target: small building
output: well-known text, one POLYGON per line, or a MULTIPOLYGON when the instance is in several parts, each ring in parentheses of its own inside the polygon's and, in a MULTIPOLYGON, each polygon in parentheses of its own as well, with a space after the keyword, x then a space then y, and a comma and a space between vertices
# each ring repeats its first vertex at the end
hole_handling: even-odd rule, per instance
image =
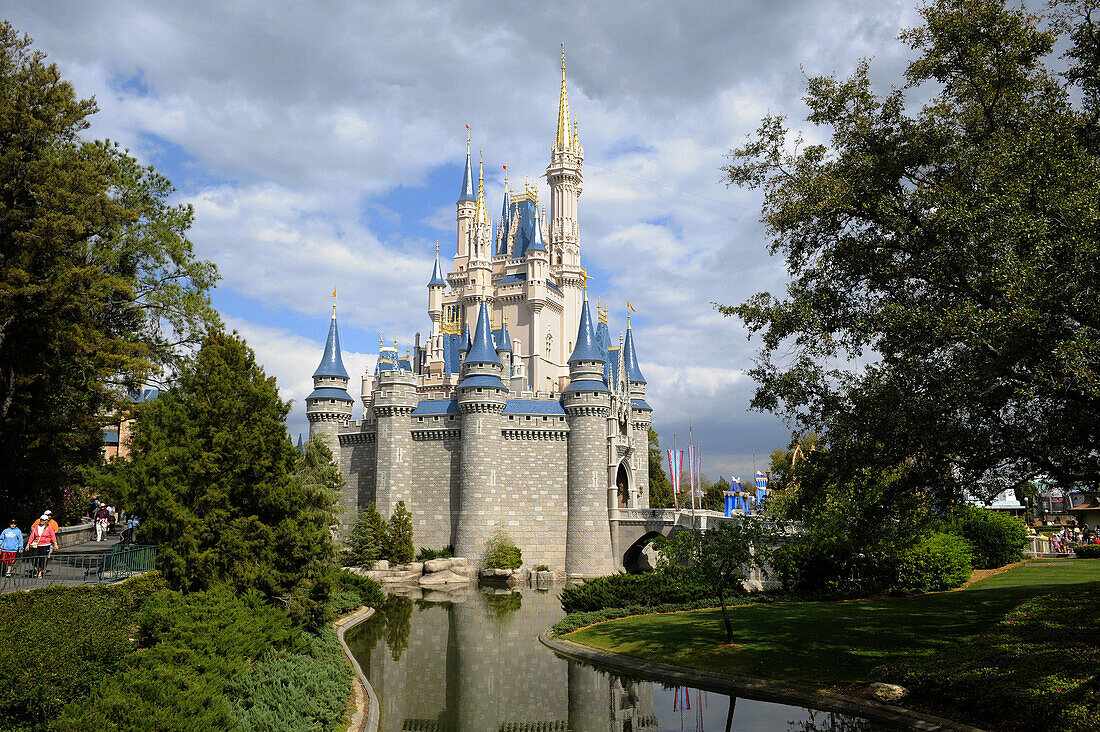
MULTIPOLYGON (((103 455, 106 460, 126 457, 130 450, 130 434, 135 420, 132 413, 132 409, 128 408, 122 412, 112 416, 112 421, 103 429, 104 439, 103 455)), ((160 394, 160 390, 150 387, 139 392, 130 393, 129 398, 132 405, 154 401, 160 394)))

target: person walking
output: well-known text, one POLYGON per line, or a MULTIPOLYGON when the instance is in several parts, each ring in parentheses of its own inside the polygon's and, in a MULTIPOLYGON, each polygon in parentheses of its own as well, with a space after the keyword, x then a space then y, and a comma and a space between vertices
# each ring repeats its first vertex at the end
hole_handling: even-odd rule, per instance
POLYGON ((109 529, 108 524, 110 516, 106 505, 101 503, 97 509, 94 516, 95 524, 96 537, 95 541, 99 542, 105 540, 109 529))
POLYGON ((37 571, 36 577, 40 578, 43 576, 51 548, 59 548, 55 532, 49 523, 49 517, 43 514, 35 525, 31 529, 26 548, 34 559, 35 566, 37 571))
POLYGON ((44 515, 48 518, 48 522, 51 528, 56 532, 59 530, 59 526, 57 522, 53 519, 52 514, 52 510, 45 510, 44 515))
POLYGON ((24 544, 23 534, 18 527, 16 519, 12 518, 9 523, 9 527, 0 532, 0 562, 4 567, 4 577, 11 577, 12 568, 18 555, 22 551, 24 544))

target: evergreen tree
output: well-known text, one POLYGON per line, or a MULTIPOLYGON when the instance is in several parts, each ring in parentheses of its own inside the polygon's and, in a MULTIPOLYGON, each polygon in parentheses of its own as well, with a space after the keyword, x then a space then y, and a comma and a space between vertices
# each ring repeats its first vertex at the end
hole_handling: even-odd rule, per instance
POLYGON ((415 554, 413 539, 413 529, 411 513, 407 510, 404 501, 398 501, 390 518, 386 535, 387 544, 386 551, 386 557, 392 562, 400 564, 408 563, 413 561, 415 554))
POLYGON ((383 554, 388 543, 386 524, 373 502, 364 510, 359 512, 357 519, 350 532, 349 541, 348 561, 354 565, 370 569, 376 561, 383 558, 383 554))
POLYGON ((141 407, 134 431, 131 459, 115 465, 104 477, 103 488, 122 496, 123 505, 143 518, 138 540, 158 545, 158 566, 173 587, 190 592, 226 582, 239 591, 256 589, 270 597, 289 597, 291 604, 315 623, 323 614, 322 604, 332 590, 334 544, 330 532, 338 482, 327 448, 314 440, 301 456, 288 439, 284 422, 290 404, 280 401, 274 377, 267 377, 242 339, 219 331, 210 331, 195 356, 183 364, 176 385, 157 400, 141 407))
POLYGON ((0 503, 25 516, 47 501, 59 507, 63 485, 75 481, 82 468, 100 461, 103 427, 109 415, 127 407, 126 393, 158 378, 218 320, 207 293, 217 277, 213 264, 196 259, 186 235, 193 219, 190 206, 170 205, 171 182, 134 160, 115 143, 87 141, 81 137, 97 107, 92 99, 80 100, 55 67, 6 21, 0 21, 0 466, 0 503))

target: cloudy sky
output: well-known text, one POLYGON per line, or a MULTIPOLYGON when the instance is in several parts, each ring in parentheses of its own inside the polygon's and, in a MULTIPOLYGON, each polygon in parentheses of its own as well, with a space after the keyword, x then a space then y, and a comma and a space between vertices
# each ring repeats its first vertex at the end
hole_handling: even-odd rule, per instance
POLYGON ((504 3, 187 2, 28 2, 5 3, 6 17, 31 36, 83 96, 95 96, 100 108, 89 134, 118 140, 170 177, 197 214, 191 238, 199 255, 217 262, 222 279, 213 297, 227 324, 245 336, 293 406, 289 430, 307 432, 303 402, 322 351, 333 286, 339 287, 345 362, 355 377, 373 366, 380 331, 404 344, 428 330, 426 287, 437 238, 446 257, 452 255, 466 122, 485 157, 490 212, 500 208, 502 163, 516 177, 538 178, 545 170, 557 112, 560 42, 566 42, 571 105, 585 150, 584 192, 580 202, 582 257, 594 278, 590 292, 610 301, 612 334, 625 327, 625 300, 633 302, 636 343, 662 443, 694 426, 708 476, 750 475, 754 448, 760 461, 789 436, 780 420, 746 411, 754 386, 745 375, 756 347, 739 323, 717 314, 711 302, 737 303, 757 291, 783 288, 783 264, 767 256, 758 194, 724 187, 719 166, 768 111, 803 119, 804 74, 849 73, 860 57, 872 57, 876 84, 897 83, 907 54, 896 34, 917 21, 913 0, 774 0, 770 2, 504 3))

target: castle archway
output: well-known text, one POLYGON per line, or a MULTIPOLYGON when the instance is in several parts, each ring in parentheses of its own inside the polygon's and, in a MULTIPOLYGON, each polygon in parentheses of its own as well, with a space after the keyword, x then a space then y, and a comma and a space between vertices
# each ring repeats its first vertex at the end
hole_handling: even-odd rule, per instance
POLYGON ((617 505, 620 509, 629 507, 630 500, 629 479, 629 471, 627 470, 625 462, 619 464, 616 476, 617 499, 617 505))

